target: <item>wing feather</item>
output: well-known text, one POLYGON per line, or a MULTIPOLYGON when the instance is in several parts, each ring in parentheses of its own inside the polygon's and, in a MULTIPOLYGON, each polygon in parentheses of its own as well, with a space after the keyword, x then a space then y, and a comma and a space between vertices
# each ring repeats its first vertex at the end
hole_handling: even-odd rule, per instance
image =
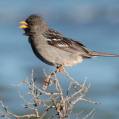
POLYGON ((73 40, 74 39, 67 38, 63 36, 63 35, 56 31, 52 29, 50 29, 43 35, 46 37, 48 38, 46 39, 50 39, 46 42, 48 42, 48 44, 60 49, 68 52, 75 53, 76 53, 76 52, 85 57, 90 57, 89 53, 90 55, 90 50, 85 47, 81 42, 73 40))

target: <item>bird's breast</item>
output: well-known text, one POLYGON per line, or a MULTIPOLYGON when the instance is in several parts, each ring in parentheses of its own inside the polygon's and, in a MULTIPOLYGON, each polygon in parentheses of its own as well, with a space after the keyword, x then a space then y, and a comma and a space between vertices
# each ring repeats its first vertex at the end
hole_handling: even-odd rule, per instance
POLYGON ((57 65, 72 66, 76 64, 81 63, 83 59, 80 55, 76 53, 73 53, 63 50, 64 49, 60 49, 48 44, 47 41, 48 40, 41 36, 38 37, 34 37, 32 40, 31 45, 34 52, 37 57, 44 62, 48 64, 57 65))

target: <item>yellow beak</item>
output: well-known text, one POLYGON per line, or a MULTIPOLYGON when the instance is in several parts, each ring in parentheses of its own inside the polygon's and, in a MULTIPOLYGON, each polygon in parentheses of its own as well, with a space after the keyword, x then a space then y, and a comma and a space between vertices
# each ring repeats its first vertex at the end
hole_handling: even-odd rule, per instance
POLYGON ((28 28, 28 23, 24 21, 21 21, 20 24, 19 28, 24 29, 28 28))

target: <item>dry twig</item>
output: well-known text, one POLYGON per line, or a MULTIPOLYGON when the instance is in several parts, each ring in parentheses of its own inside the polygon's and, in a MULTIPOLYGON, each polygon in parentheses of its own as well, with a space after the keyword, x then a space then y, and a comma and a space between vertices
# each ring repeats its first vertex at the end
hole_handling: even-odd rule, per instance
MULTIPOLYGON (((72 92, 72 90, 74 90, 72 94, 68 95, 67 96, 64 92, 66 91, 65 87, 61 86, 60 80, 57 76, 57 72, 59 71, 57 68, 57 70, 49 75, 45 74, 47 76, 44 80, 44 84, 43 87, 41 87, 37 86, 34 78, 34 74, 33 70, 32 73, 31 78, 23 81, 18 85, 17 86, 19 93, 20 98, 24 101, 25 105, 25 108, 31 110, 32 113, 31 114, 21 115, 21 116, 10 112, 6 106, 4 105, 2 101, 0 102, 1 106, 1 110, 0 113, 1 117, 3 117, 9 119, 15 118, 18 119, 22 119, 26 118, 28 119, 33 118, 42 119, 47 116, 49 111, 54 110, 51 115, 53 117, 54 115, 55 119, 57 114, 57 118, 61 119, 65 119, 70 117, 72 111, 75 104, 82 101, 87 102, 94 104, 98 103, 97 102, 90 100, 86 98, 86 95, 88 91, 90 86, 85 84, 87 83, 85 82, 82 84, 75 80, 67 73, 65 69, 63 71, 64 76, 66 76, 68 80, 69 83, 68 92, 72 92), (20 85, 21 86, 24 85, 26 86, 28 90, 27 94, 23 95, 21 93, 19 90, 20 85), (30 96, 31 98, 29 101, 25 99, 26 96, 30 96), (50 89, 54 85, 53 90, 51 93, 50 89), (45 96, 47 96, 47 99, 44 99, 45 96), (56 114, 53 113, 56 112, 56 114)), ((93 111, 92 110, 89 114, 82 118, 83 119, 87 119, 87 117, 94 115, 93 111)))

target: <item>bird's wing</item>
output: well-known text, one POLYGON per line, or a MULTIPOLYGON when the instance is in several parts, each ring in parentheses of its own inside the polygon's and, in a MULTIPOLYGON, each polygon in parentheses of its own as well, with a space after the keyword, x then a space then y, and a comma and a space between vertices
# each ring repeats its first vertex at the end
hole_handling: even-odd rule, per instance
POLYGON ((68 51, 66 52, 76 53, 76 52, 85 57, 91 57, 89 55, 89 51, 83 44, 78 41, 76 41, 72 39, 64 37, 63 36, 63 35, 56 31, 52 29, 49 29, 45 34, 44 33, 45 37, 47 37, 48 41, 47 39, 48 44, 60 49, 63 50, 68 51))

